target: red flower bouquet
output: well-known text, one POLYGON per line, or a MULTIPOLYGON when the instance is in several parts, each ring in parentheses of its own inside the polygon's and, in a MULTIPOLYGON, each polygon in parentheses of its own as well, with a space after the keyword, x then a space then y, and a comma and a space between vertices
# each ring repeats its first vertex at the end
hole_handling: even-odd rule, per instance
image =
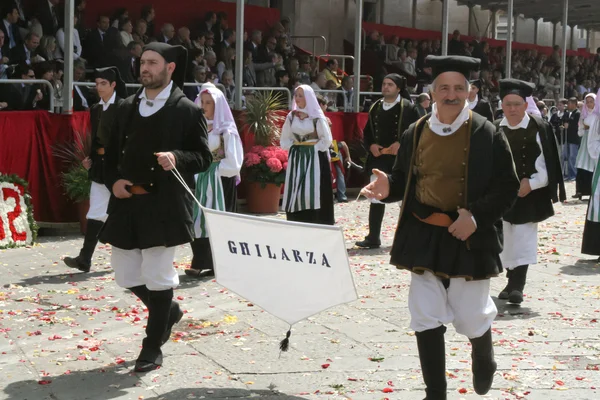
POLYGON ((288 158, 288 152, 276 146, 267 146, 267 147, 255 145, 244 156, 245 178, 251 181, 258 182, 264 185, 268 183, 279 185, 284 184, 288 158))

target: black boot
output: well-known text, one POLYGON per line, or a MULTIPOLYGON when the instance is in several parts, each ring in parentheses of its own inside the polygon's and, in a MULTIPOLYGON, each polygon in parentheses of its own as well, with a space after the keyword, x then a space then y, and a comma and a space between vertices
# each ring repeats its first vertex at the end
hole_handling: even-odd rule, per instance
POLYGON ((492 344, 491 327, 480 338, 470 339, 472 346, 472 361, 473 383, 475 392, 479 395, 485 395, 491 389, 495 372, 497 368, 497 364, 494 359, 493 342, 492 344))
POLYGON ((511 275, 511 279, 513 283, 512 289, 509 295, 508 302, 516 304, 521 304, 523 301, 523 292, 526 282, 527 273, 528 269, 528 265, 524 265, 516 268, 512 271, 511 275))
POLYGON ((446 326, 441 326, 437 328, 416 333, 419 356, 423 378, 426 388, 426 396, 425 400, 446 400, 447 396, 446 366, 445 359, 445 343, 444 334, 446 330, 446 326))
POLYGON ((165 333, 168 328, 173 295, 173 289, 161 291, 152 291, 148 290, 148 305, 149 315, 146 327, 146 338, 143 339, 141 352, 136 361, 135 368, 135 372, 146 372, 158 369, 162 365, 163 357, 160 349, 163 343, 165 333))
POLYGON ((507 284, 503 290, 499 293, 498 298, 502 300, 507 300, 512 290, 512 286, 511 276, 512 274, 510 269, 507 269, 506 274, 506 278, 507 276, 508 280, 507 284))
MULTIPOLYGON (((166 330, 161 340, 164 345, 169 339, 171 335, 172 327, 179 322, 182 318, 184 314, 179 305, 176 301, 172 301, 171 304, 169 316, 169 321, 166 330)), ((149 291, 145 285, 129 288, 144 304, 149 310, 149 291)))
POLYGON ((369 213, 369 233, 367 237, 362 241, 356 242, 355 245, 359 247, 366 248, 376 248, 380 247, 381 243, 380 239, 380 235, 382 224, 385 212, 385 204, 381 204, 371 203, 369 213))
POLYGON ((98 235, 103 225, 102 221, 87 219, 87 228, 84 240, 84 243, 79 255, 75 258, 69 257, 65 257, 63 261, 64 261, 66 265, 72 268, 78 269, 83 272, 89 272, 91 267, 91 262, 94 251, 98 241, 98 235))
POLYGON ((212 254, 209 238, 199 238, 194 240, 191 244, 193 255, 192 261, 190 269, 185 270, 186 276, 203 277, 214 276, 214 271, 212 254))

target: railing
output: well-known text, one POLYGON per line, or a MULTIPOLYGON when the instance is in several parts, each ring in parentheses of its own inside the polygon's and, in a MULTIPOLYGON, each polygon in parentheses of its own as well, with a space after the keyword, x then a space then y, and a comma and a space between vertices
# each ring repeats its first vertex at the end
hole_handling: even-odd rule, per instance
POLYGON ((312 39, 312 44, 313 50, 312 54, 313 58, 316 58, 316 41, 319 40, 323 40, 323 51, 325 54, 328 50, 327 49, 327 40, 325 36, 290 36, 290 39, 312 39))
POLYGON ((248 91, 281 91, 286 92, 288 100, 288 109, 290 109, 291 111, 292 105, 292 97, 291 92, 288 88, 284 87, 243 87, 241 92, 248 91))
POLYGON ((346 59, 350 59, 354 61, 354 56, 350 55, 345 55, 327 54, 323 54, 318 56, 320 57, 318 58, 327 58, 328 60, 332 58, 339 59, 343 60, 342 61, 342 66, 341 70, 345 72, 345 61, 346 59))
POLYGON ((49 97, 50 97, 49 102, 49 112, 54 112, 55 100, 54 92, 55 92, 53 85, 49 81, 41 79, 0 79, 0 84, 31 84, 29 85, 38 84, 43 84, 48 87, 50 92, 49 97))
MULTIPOLYGON (((348 108, 348 101, 347 97, 343 95, 345 92, 342 90, 315 90, 315 93, 319 93, 317 94, 324 93, 329 93, 342 94, 343 99, 343 104, 344 112, 347 112, 348 108)), ((336 109, 337 107, 337 98, 336 100, 336 109)))

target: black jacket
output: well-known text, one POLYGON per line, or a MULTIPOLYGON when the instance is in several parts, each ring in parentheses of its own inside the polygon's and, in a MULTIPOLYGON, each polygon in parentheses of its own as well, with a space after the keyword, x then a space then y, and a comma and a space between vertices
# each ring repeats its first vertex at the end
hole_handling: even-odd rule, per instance
MULTIPOLYGON (((548 185, 532 191, 525 198, 518 198, 515 204, 504 216, 504 220, 510 223, 515 224, 535 223, 544 221, 554 215, 554 211, 553 204, 559 201, 564 202, 566 198, 561 162, 557 144, 552 128, 547 122, 536 116, 529 117, 537 124, 548 176, 548 185)), ((504 130, 499 126, 500 120, 496 120, 495 125, 499 132, 504 130)))
POLYGON ((93 181, 100 184, 104 184, 104 156, 97 153, 98 149, 107 149, 110 143, 103 143, 98 134, 101 118, 102 120, 102 129, 111 132, 116 119, 117 108, 124 100, 116 96, 114 103, 108 106, 107 113, 104 113, 102 104, 98 103, 94 104, 90 110, 91 138, 91 147, 90 158, 92 161, 92 165, 88 173, 89 178, 93 181), (109 117, 109 114, 115 113, 109 117))
POLYGON ((577 109, 573 111, 568 113, 565 113, 564 118, 564 122, 568 124, 567 133, 566 135, 568 144, 573 144, 580 145, 581 139, 578 134, 580 113, 577 109))
MULTIPOLYGON (((499 254, 503 248, 502 217, 514 204, 519 188, 519 182, 515 171, 513 159, 506 137, 501 132, 497 132, 494 125, 478 114, 473 113, 467 176, 467 209, 473 214, 478 228, 468 241, 470 249, 499 254)), ((413 174, 414 156, 423 127, 430 117, 430 113, 411 126, 402 136, 401 145, 392 172, 388 177, 390 184, 390 194, 383 202, 392 202, 404 200, 397 228, 397 232, 403 229, 406 216, 405 209, 411 209, 411 203, 416 202, 416 180, 413 174)), ((391 253, 392 264, 396 265, 394 261, 399 254, 395 254, 393 245, 391 253)))
MULTIPOLYGON (((164 171, 158 164, 153 173, 156 191, 145 195, 136 195, 127 199, 118 199, 112 194, 108 208, 109 216, 99 237, 102 242, 111 244, 122 249, 145 248, 160 246, 172 247, 192 241, 194 237, 193 218, 193 199, 171 171, 164 171), (148 211, 144 215, 136 214, 138 205, 148 211)), ((208 147, 206 122, 199 108, 185 97, 182 91, 174 85, 170 96, 165 105, 158 113, 165 113, 160 124, 155 126, 156 132, 161 138, 160 151, 173 153, 176 160, 176 167, 188 186, 193 190, 195 186, 194 174, 207 170, 212 161, 212 155, 208 147)), ((120 104, 117 116, 105 157, 105 185, 112 193, 112 187, 117 180, 122 178, 120 167, 127 141, 132 132, 132 127, 138 112, 140 91, 120 104)))
POLYGON ((491 104, 487 100, 480 98, 478 101, 477 105, 475 107, 472 111, 473 111, 486 118, 489 122, 494 122, 494 118, 492 109, 491 104))

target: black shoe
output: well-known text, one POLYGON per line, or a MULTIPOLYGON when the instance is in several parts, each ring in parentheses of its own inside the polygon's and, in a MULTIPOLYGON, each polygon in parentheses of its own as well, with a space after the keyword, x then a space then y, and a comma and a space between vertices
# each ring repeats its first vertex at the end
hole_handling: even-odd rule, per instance
POLYGON ((348 199, 338 199, 337 202, 340 203, 348 203, 348 199))
POLYGON ((81 271, 86 273, 90 271, 91 267, 91 264, 85 263, 79 256, 74 258, 70 257, 65 257, 63 261, 68 267, 80 270, 81 271))
POLYGON ((497 369, 497 364, 494 358, 493 343, 492 344, 491 328, 479 338, 470 339, 472 346, 472 362, 473 384, 475 392, 479 395, 486 395, 492 387, 494 375, 497 369))
POLYGON ((367 238, 366 237, 363 241, 359 241, 354 244, 358 247, 370 249, 378 248, 381 246, 381 242, 380 241, 374 242, 367 238))
POLYGON ((443 325, 437 328, 420 332, 416 332, 417 343, 420 362, 423 378, 426 388, 426 400, 446 400, 447 396, 446 364, 445 359, 445 341, 444 334, 447 329, 443 325))
POLYGON ((508 300, 509 302, 515 304, 520 304, 524 301, 523 292, 516 289, 509 293, 508 300))
POLYGON ((498 298, 499 299, 504 300, 508 300, 510 292, 512 291, 511 272, 512 271, 507 269, 506 274, 508 281, 506 287, 499 293, 498 298))
POLYGON ((524 265, 516 268, 512 270, 511 275, 509 282, 512 281, 513 283, 509 294, 508 301, 514 304, 520 304, 523 302, 524 298, 523 294, 528 270, 528 265, 524 265))
POLYGON ((571 197, 574 199, 578 199, 581 200, 583 195, 581 193, 577 193, 571 197))
POLYGON ((136 361, 134 369, 135 372, 147 372, 152 371, 158 369, 162 366, 163 361, 163 357, 162 353, 160 349, 155 349, 143 348, 140 353, 136 361))
POLYGON ((170 338, 172 331, 172 327, 176 324, 180 322, 184 315, 184 314, 177 302, 173 301, 171 307, 169 318, 169 323, 167 329, 163 335, 162 340, 162 344, 165 344, 170 338))

